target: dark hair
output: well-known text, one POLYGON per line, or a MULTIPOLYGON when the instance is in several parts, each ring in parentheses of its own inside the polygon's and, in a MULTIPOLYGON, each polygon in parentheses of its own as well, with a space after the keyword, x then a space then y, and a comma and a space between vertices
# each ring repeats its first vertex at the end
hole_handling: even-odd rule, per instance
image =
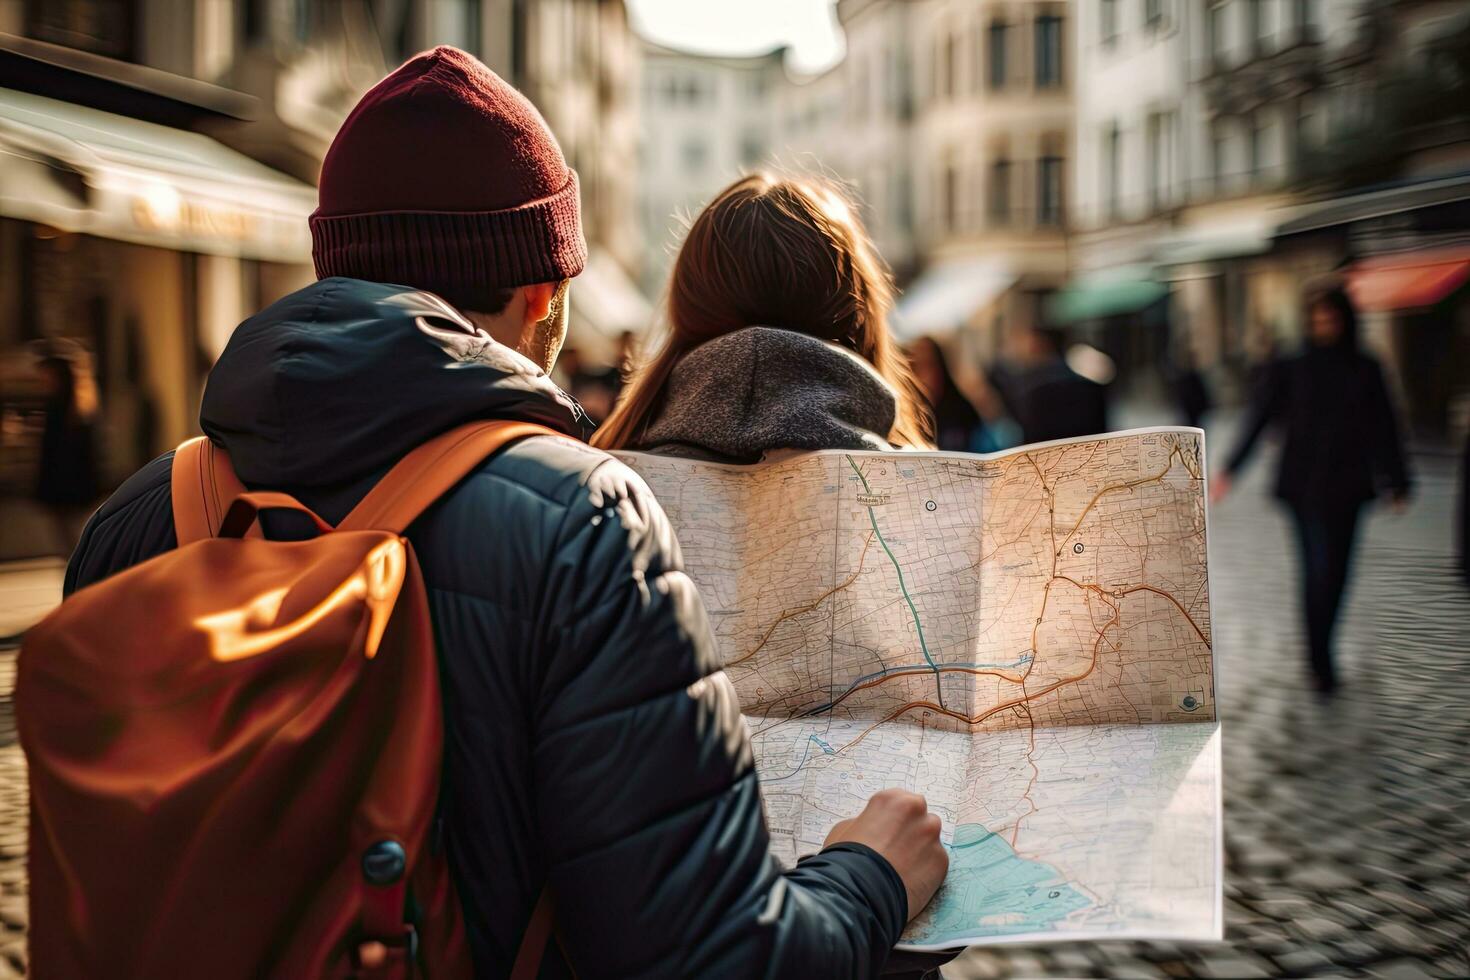
POLYGON ((504 311, 516 293, 514 289, 489 286, 461 286, 450 290, 440 290, 439 295, 460 311, 493 316, 504 311))
POLYGON ((668 332, 659 351, 633 375, 622 400, 594 437, 593 444, 606 449, 635 446, 647 425, 659 415, 669 374, 681 358, 706 341, 753 325, 787 329, 841 345, 868 361, 893 390, 897 401, 896 422, 887 437, 892 443, 921 449, 931 446, 932 421, 906 359, 889 332, 886 318, 894 297, 891 280, 857 215, 856 208, 837 185, 823 179, 755 173, 737 181, 718 195, 695 220, 675 261, 668 293, 668 332))
POLYGON ((1337 315, 1340 323, 1340 337, 1334 346, 1346 349, 1356 348, 1359 340, 1359 319, 1356 308, 1349 294, 1341 285, 1334 285, 1307 291, 1305 308, 1307 317, 1310 318, 1312 309, 1319 305, 1323 305, 1337 315))

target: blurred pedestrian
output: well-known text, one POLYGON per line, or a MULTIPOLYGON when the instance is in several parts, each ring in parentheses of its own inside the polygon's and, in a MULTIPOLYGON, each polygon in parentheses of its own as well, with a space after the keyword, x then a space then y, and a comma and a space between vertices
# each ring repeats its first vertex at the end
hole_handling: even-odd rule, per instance
POLYGON ((1192 353, 1185 349, 1176 359, 1172 367, 1170 384, 1181 419, 1186 426, 1201 428, 1206 414, 1212 407, 1212 401, 1204 376, 1196 364, 1192 353))
MULTIPOLYGON (((836 823, 821 852, 784 871, 773 855, 749 741, 696 588, 682 568, 673 529, 643 483, 616 460, 578 443, 584 418, 548 377, 567 334, 567 286, 586 264, 577 179, 536 107, 474 57, 441 46, 412 59, 367 93, 343 124, 325 157, 311 229, 318 281, 280 300, 236 329, 207 382, 200 422, 250 488, 284 488, 332 525, 352 510, 387 468, 432 438, 477 420, 533 421, 563 434, 529 436, 487 459, 408 529, 430 605, 443 691, 442 787, 435 830, 458 896, 413 893, 408 902, 422 921, 456 922, 472 959, 458 972, 501 977, 540 967, 545 976, 876 976, 911 915, 920 913, 946 873, 938 820, 914 794, 878 792, 855 819, 836 823)), ((69 592, 175 547, 170 454, 137 472, 94 517, 68 571, 69 592)), ((406 920, 404 862, 394 872, 357 879, 322 879, 309 893, 345 911, 332 928, 389 939, 394 959, 368 972, 398 975, 414 967, 410 940, 430 933, 406 920)), ((31 923, 32 948, 70 949, 128 934, 125 918, 99 920, 90 904, 85 929, 59 915, 31 923)), ((216 908, 164 902, 178 929, 135 938, 136 961, 109 965, 126 974, 180 932, 197 948, 216 908)), ((178 834, 193 871, 212 846, 248 848, 258 862, 297 862, 298 856, 160 821, 158 835, 178 834)), ((77 889, 85 885, 33 870, 30 897, 77 889)), ((323 788, 330 793, 394 775, 372 768, 323 788)), ((159 743, 209 741, 203 730, 159 737, 159 743)), ((424 745, 402 747, 402 759, 440 751, 424 745)), ((171 878, 141 897, 170 893, 171 878)))
POLYGON ((63 558, 71 555, 87 517, 101 492, 97 455, 96 433, 97 389, 83 354, 71 357, 51 352, 37 364, 43 391, 43 422, 35 496, 47 511, 52 522, 57 550, 63 558))
POLYGON ((657 353, 633 377, 621 403, 592 441, 602 448, 640 448, 738 463, 755 462, 774 449, 887 449, 894 445, 931 449, 929 413, 907 361, 888 331, 886 316, 893 300, 890 280, 851 204, 834 184, 815 178, 788 178, 759 173, 738 180, 715 198, 694 222, 675 261, 669 290, 668 333, 657 353))
POLYGON ((1016 329, 1008 339, 1008 369, 1000 376, 1003 385, 1000 389, 1010 413, 1021 426, 1023 443, 1032 443, 1108 432, 1107 386, 1083 376, 1069 366, 1062 353, 1064 337, 1060 331, 1032 326, 1016 329))
POLYGON ((1459 544, 1461 568, 1467 583, 1470 583, 1470 431, 1467 431, 1461 465, 1460 482, 1459 535, 1459 544))
POLYGON ((1303 599, 1312 679, 1318 691, 1330 694, 1338 685, 1332 647, 1334 629, 1349 577, 1355 535, 1363 505, 1385 491, 1398 511, 1406 503, 1411 483, 1400 443, 1399 426, 1378 361, 1358 348, 1358 315, 1347 293, 1337 285, 1311 291, 1307 300, 1307 342, 1301 354, 1277 362, 1256 392, 1237 443, 1224 471, 1214 476, 1211 499, 1223 500, 1269 424, 1277 424, 1284 434, 1275 494, 1289 506, 1296 524, 1303 567, 1303 599))
POLYGON ((921 337, 909 346, 909 357, 920 387, 933 413, 937 449, 948 451, 975 452, 982 451, 985 435, 985 424, 980 414, 959 388, 949 368, 947 358, 940 344, 931 337, 921 337))

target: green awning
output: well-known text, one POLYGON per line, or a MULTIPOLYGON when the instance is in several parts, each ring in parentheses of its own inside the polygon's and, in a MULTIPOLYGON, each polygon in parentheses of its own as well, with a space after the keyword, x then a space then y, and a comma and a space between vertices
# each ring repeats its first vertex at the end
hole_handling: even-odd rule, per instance
POLYGON ((1111 271, 1077 279, 1047 299, 1047 313, 1052 322, 1064 325, 1138 312, 1157 302, 1168 294, 1169 287, 1153 278, 1147 269, 1130 268, 1111 271))

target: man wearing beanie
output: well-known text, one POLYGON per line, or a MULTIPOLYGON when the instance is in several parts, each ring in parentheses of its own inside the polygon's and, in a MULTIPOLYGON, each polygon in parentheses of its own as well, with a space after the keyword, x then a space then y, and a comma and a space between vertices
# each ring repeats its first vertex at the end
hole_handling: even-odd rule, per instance
MULTIPOLYGON (((241 324, 209 377, 200 422, 250 488, 288 491, 334 525, 403 455, 440 432, 479 419, 528 419, 565 434, 527 438, 491 457, 408 530, 427 585, 440 664, 446 733, 440 825, 478 977, 507 976, 544 889, 553 899, 555 936, 541 962, 541 976, 866 977, 880 973, 907 919, 927 902, 945 872, 937 821, 917 796, 888 790, 834 829, 824 850, 784 872, 772 857, 749 742, 700 602, 663 513, 637 475, 587 445, 585 416, 546 376, 564 339, 568 286, 586 262, 576 178, 538 112, 522 95, 468 54, 444 46, 412 59, 366 94, 342 126, 322 166, 319 207, 310 220, 318 280, 241 324)), ((92 518, 67 571, 68 593, 174 547, 169 453, 140 470, 92 518)), ((291 527, 271 523, 270 537, 290 536, 291 527)))

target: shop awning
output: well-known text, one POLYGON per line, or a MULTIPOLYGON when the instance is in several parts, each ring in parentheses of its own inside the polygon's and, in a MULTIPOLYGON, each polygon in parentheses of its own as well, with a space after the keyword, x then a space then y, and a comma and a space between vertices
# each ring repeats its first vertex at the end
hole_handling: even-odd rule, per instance
POLYGON ((1368 258, 1355 263, 1349 270, 1347 287, 1357 307, 1366 312, 1408 311, 1435 306, 1470 280, 1470 249, 1429 250, 1368 258))
POLYGON ((1272 249, 1274 226, 1267 218, 1219 224, 1182 230, 1161 239, 1154 248, 1154 260, 1161 266, 1173 266, 1260 255, 1272 249))
POLYGON ((0 89, 0 215, 47 224, 67 231, 179 250, 294 263, 310 262, 310 240, 306 220, 316 203, 315 190, 203 135, 14 90, 0 89))
POLYGON ((893 324, 896 335, 903 340, 947 334, 963 327, 979 312, 1007 291, 1018 280, 1018 275, 1003 261, 987 258, 966 258, 942 261, 921 274, 904 293, 897 304, 893 324))
POLYGON ((1078 278, 1047 299, 1048 318, 1059 325, 1064 325, 1139 312, 1169 294, 1168 286, 1154 279, 1150 268, 1139 266, 1130 266, 1078 278))

